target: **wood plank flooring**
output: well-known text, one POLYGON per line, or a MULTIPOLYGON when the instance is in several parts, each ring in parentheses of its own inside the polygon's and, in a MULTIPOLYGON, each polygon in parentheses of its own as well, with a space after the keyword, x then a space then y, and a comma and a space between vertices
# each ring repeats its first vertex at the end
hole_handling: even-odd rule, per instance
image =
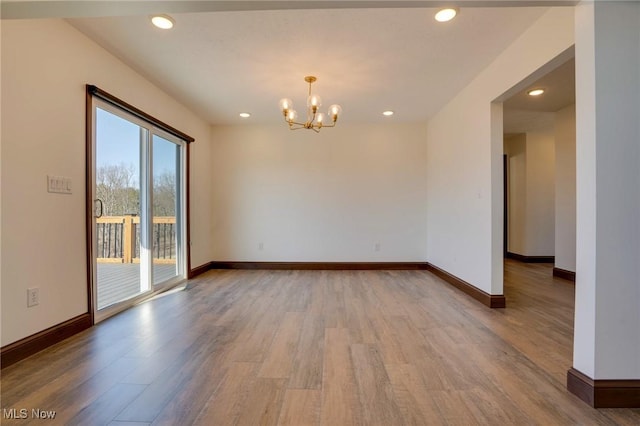
POLYGON ((387 425, 570 425, 640 425, 640 410, 622 409, 594 410, 566 391, 565 374, 571 365, 574 284, 552 276, 551 265, 505 262, 506 309, 489 309, 425 271, 211 271, 189 282, 188 289, 144 303, 2 371, 1 408, 55 410, 55 420, 2 419, 2 424, 139 425, 387 425))

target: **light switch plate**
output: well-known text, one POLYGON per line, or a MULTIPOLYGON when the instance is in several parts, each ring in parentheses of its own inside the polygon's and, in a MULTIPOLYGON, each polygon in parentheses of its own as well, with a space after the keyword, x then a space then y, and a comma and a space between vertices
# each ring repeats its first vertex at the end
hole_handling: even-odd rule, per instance
POLYGON ((47 190, 49 193, 70 194, 72 193, 72 179, 68 177, 49 175, 47 177, 47 190))

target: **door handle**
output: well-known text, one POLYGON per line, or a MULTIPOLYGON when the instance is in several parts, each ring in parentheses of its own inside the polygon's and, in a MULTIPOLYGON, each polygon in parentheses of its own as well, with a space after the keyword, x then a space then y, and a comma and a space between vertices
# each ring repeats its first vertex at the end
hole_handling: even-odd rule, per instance
MULTIPOLYGON (((103 207, 103 202, 101 199, 97 198, 94 200, 94 204, 97 203, 99 203, 100 211, 99 209, 99 214, 97 214, 96 213, 95 218, 99 218, 103 216, 104 206, 103 207)), ((95 214, 95 211, 94 212, 95 214)))

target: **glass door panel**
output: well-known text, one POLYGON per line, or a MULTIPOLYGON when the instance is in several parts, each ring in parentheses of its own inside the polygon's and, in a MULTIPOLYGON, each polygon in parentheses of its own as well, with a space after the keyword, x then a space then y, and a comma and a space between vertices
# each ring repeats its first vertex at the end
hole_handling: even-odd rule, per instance
POLYGON ((104 109, 96 108, 95 113, 95 190, 96 212, 95 226, 96 238, 96 301, 98 310, 102 309, 139 295, 149 289, 148 281, 142 279, 140 258, 141 248, 141 230, 140 226, 141 204, 141 156, 142 138, 146 130, 139 126, 104 109))
POLYGON ((181 248, 181 226, 180 207, 181 203, 180 178, 181 174, 180 149, 180 144, 154 134, 152 140, 152 163, 153 167, 152 186, 153 213, 152 238, 153 280, 154 285, 162 283, 182 275, 181 248))

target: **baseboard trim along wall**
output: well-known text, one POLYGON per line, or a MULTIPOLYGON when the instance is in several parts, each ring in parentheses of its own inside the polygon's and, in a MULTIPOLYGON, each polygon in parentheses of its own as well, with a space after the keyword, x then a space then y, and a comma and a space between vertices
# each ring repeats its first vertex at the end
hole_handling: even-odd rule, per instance
POLYGON ((254 269, 277 270, 423 270, 427 269, 427 263, 423 262, 250 262, 237 262, 215 261, 210 263, 210 269, 254 269))
POLYGON ((208 262, 206 263, 190 270, 187 278, 190 279, 194 278, 208 271, 208 270, 212 269, 212 266, 211 266, 213 262, 208 262))
POLYGON ((576 277, 576 276, 575 272, 559 268, 554 267, 553 270, 553 276, 565 279, 571 281, 575 283, 576 277))
POLYGON ((90 313, 85 313, 37 333, 10 344, 2 348, 0 354, 0 362, 1 368, 5 368, 42 350, 66 339, 93 326, 90 313))
POLYGON ((506 300, 504 295, 491 295, 483 291, 469 283, 432 264, 427 263, 427 270, 431 272, 453 286, 457 288, 490 308, 506 308, 506 300))
POLYGON ((511 252, 507 252, 506 257, 512 259, 520 261, 526 263, 555 263, 555 256, 528 256, 515 253, 511 252))
POLYGON ((640 408, 640 380, 595 380, 590 378, 574 368, 570 368, 567 373, 567 389, 579 398, 594 408, 640 408))

